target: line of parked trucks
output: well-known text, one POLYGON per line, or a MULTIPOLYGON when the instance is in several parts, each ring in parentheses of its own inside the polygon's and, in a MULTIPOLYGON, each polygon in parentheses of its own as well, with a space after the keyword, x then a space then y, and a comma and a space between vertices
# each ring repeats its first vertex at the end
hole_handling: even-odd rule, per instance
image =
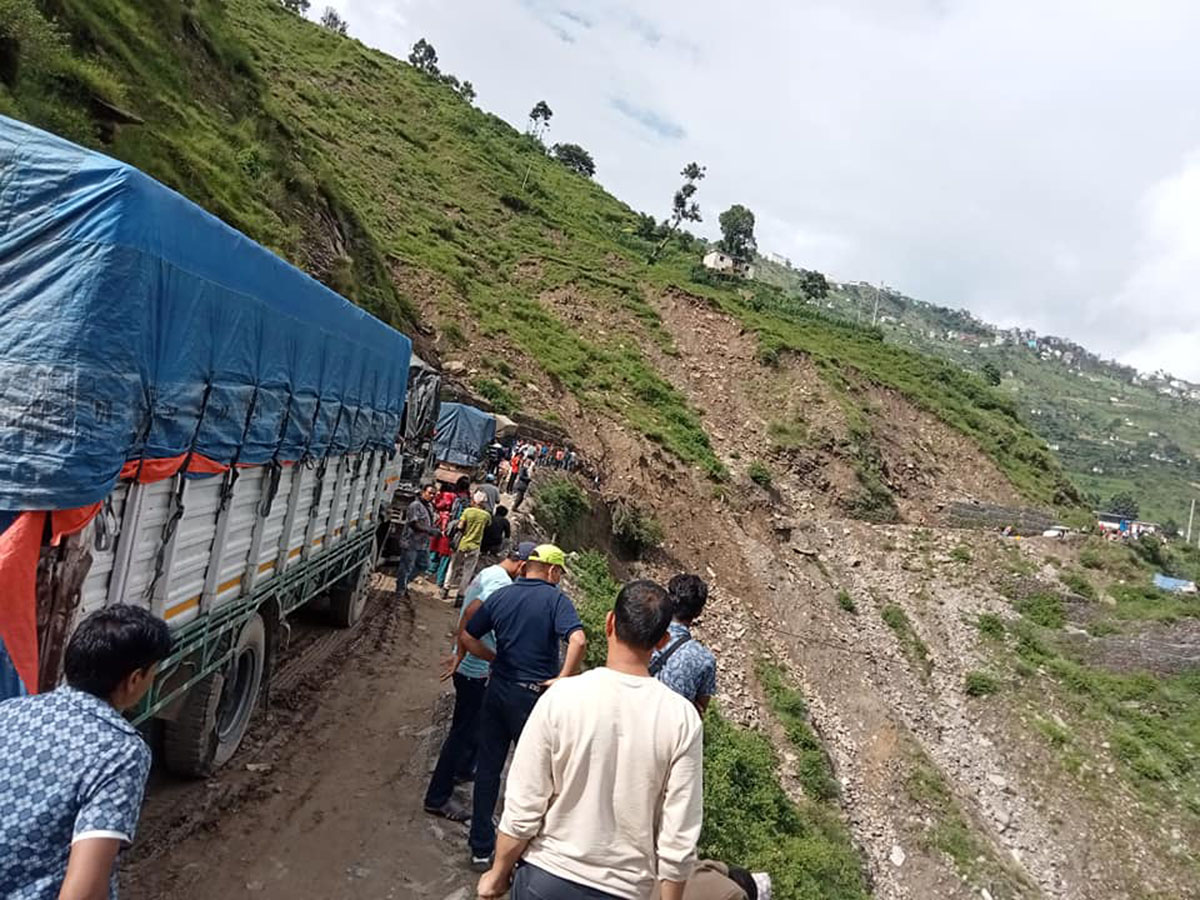
POLYGON ((130 166, 0 116, 0 580, 0 697, 51 689, 61 681, 64 648, 80 618, 109 604, 134 602, 167 620, 176 643, 135 720, 160 723, 162 760, 176 773, 202 777, 231 758, 245 732, 290 614, 305 604, 321 603, 334 625, 352 627, 364 613, 368 584, 394 519, 392 508, 442 463, 473 472, 496 433, 495 418, 482 411, 439 402, 440 374, 413 354, 410 340, 159 183, 130 166))

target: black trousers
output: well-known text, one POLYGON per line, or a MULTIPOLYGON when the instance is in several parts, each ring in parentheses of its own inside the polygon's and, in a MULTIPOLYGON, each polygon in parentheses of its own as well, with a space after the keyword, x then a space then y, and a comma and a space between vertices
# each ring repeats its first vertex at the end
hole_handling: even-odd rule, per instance
POLYGON ((515 683, 493 676, 488 683, 480 713, 479 743, 473 797, 473 811, 469 839, 469 845, 475 857, 491 856, 495 848, 496 837, 493 816, 499 795, 502 771, 510 748, 518 739, 539 695, 515 683))
POLYGON ((487 678, 470 678, 455 671, 453 678, 455 693, 455 702, 451 727, 442 747, 425 796, 424 805, 431 808, 441 808, 452 798, 455 779, 469 777, 473 774, 476 763, 479 732, 479 715, 487 684, 487 678))

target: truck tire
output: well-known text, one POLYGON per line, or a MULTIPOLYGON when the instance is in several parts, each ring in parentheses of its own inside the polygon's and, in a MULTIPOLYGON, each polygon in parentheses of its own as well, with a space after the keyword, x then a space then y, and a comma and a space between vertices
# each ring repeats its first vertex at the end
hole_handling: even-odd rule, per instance
POLYGON ((167 769, 178 775, 199 778, 209 776, 232 757, 242 740, 257 702, 263 675, 266 645, 264 622, 256 613, 244 625, 238 637, 231 659, 221 671, 213 672, 189 690, 178 718, 165 724, 163 748, 167 769))
POLYGON ((369 595, 369 580, 372 569, 372 558, 364 559, 356 569, 341 578, 329 591, 329 606, 331 618, 335 626, 343 628, 353 627, 362 618, 369 595))

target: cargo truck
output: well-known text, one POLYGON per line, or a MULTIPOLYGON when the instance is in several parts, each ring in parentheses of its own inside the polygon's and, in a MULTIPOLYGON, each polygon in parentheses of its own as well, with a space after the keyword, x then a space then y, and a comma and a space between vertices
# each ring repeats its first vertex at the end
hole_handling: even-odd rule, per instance
MULTIPOLYGON (((319 597, 337 625, 352 626, 362 614, 393 489, 403 475, 422 470, 429 441, 407 463, 396 447, 421 448, 421 434, 402 435, 411 352, 410 340, 150 177, 127 165, 0 116, 0 693, 49 691, 61 680, 64 645, 81 617, 112 603, 139 604, 168 621, 175 646, 135 718, 139 724, 161 719, 162 755, 170 770, 202 777, 231 758, 245 732, 291 613, 319 597)), ((429 373, 418 404, 429 419, 429 373)))

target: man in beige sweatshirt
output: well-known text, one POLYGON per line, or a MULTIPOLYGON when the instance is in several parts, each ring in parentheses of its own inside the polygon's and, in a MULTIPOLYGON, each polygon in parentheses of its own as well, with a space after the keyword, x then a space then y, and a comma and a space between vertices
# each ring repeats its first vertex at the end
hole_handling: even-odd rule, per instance
POLYGON ((624 586, 606 620, 607 666, 555 683, 534 707, 520 739, 509 772, 494 864, 481 878, 477 891, 481 898, 501 897, 511 884, 512 900, 608 900, 645 900, 660 887, 662 900, 679 900, 696 861, 696 847, 702 824, 702 724, 694 706, 648 674, 651 653, 665 643, 673 605, 667 592, 651 581, 636 581, 624 586))

